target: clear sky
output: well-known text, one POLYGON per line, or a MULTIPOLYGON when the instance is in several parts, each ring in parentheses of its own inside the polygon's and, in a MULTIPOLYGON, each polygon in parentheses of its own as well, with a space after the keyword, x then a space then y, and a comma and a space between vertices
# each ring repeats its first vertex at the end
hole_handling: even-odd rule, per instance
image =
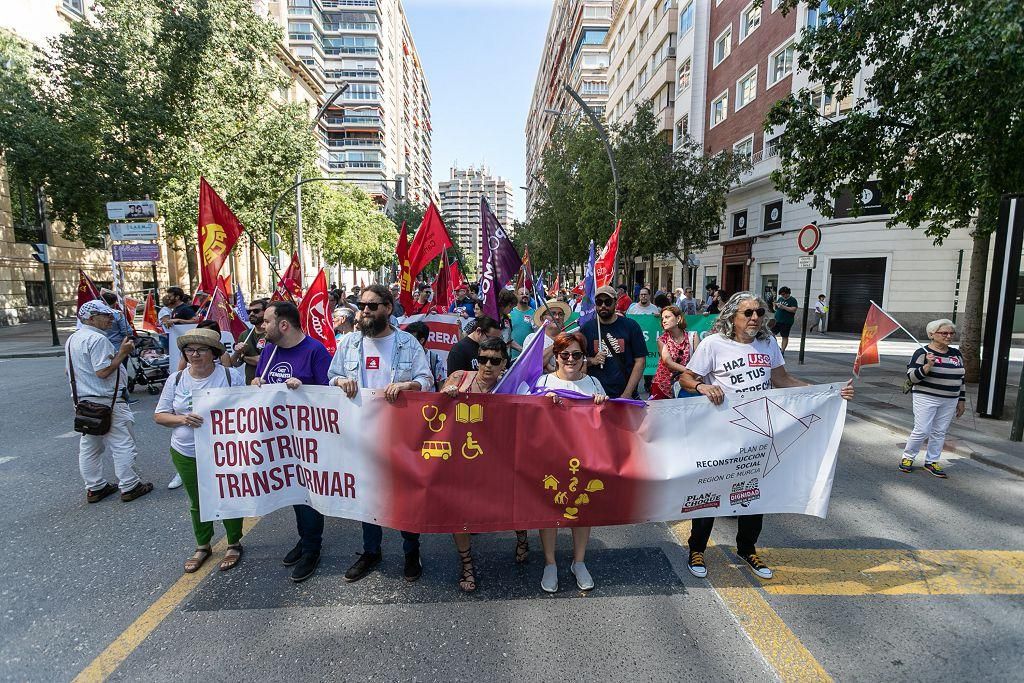
POLYGON ((404 5, 431 94, 433 182, 446 179, 452 166, 486 165, 492 173, 510 180, 514 188, 516 215, 521 219, 525 213, 525 194, 520 188, 525 182, 525 124, 551 10, 551 0, 404 0, 404 5))

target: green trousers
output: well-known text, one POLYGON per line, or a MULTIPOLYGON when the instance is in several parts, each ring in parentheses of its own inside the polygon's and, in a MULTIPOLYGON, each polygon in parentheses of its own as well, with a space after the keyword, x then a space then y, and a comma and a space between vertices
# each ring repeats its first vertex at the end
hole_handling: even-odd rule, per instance
MULTIPOLYGON (((180 453, 172 448, 170 452, 173 463, 182 480, 190 502, 190 511, 194 534, 198 546, 204 546, 209 544, 214 534, 214 523, 201 521, 199 502, 198 481, 196 460, 180 453)), ((243 536, 243 520, 239 518, 222 520, 226 533, 228 544, 236 544, 243 536)))

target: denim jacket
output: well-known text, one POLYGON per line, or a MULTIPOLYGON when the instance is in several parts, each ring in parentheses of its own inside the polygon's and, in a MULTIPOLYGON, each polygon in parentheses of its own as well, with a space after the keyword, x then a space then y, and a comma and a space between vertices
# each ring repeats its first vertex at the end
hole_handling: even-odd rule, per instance
MULTIPOLYGON (((396 328, 394 333, 396 336, 393 355, 391 359, 391 383, 415 381, 419 383, 423 391, 433 391, 434 382, 425 351, 418 341, 411 334, 396 328)), ((341 338, 328 372, 329 382, 333 382, 334 378, 339 377, 360 381, 360 369, 362 361, 362 344, 363 336, 360 331, 354 331, 341 338)))

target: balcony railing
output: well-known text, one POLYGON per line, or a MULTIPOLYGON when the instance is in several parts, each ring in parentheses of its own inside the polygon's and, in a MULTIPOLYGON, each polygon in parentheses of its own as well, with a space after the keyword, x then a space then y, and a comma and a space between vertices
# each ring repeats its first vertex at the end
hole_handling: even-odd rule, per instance
POLYGON ((325 46, 324 49, 325 54, 332 55, 350 54, 380 56, 380 49, 376 47, 357 47, 353 46, 333 47, 329 47, 325 46))
POLYGON ((368 169, 383 169, 383 162, 375 161, 330 161, 328 166, 332 169, 343 169, 347 168, 368 169))
POLYGON ((334 148, 361 147, 379 147, 384 144, 384 140, 362 139, 351 138, 349 139, 328 139, 327 143, 329 147, 334 148))
POLYGON ((327 125, 358 125, 379 127, 383 128, 386 125, 382 119, 375 117, 353 116, 345 116, 339 117, 333 116, 329 116, 324 119, 327 125))

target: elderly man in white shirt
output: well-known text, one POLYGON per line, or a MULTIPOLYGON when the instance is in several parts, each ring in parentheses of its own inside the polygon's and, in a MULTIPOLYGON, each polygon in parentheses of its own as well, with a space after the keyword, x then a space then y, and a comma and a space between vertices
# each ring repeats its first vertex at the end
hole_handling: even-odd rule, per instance
POLYGON ((86 399, 102 404, 113 405, 110 431, 103 435, 81 435, 79 457, 80 471, 86 486, 88 503, 95 503, 120 489, 122 501, 129 502, 152 491, 153 484, 142 482, 135 468, 137 449, 133 433, 134 415, 120 394, 127 386, 127 373, 121 365, 134 348, 130 337, 126 337, 116 350, 104 334, 114 321, 114 310, 101 300, 92 300, 79 307, 78 318, 83 325, 69 337, 66 347, 66 369, 73 392, 79 401, 86 399), (107 482, 103 474, 102 457, 106 447, 110 448, 118 485, 107 482))

